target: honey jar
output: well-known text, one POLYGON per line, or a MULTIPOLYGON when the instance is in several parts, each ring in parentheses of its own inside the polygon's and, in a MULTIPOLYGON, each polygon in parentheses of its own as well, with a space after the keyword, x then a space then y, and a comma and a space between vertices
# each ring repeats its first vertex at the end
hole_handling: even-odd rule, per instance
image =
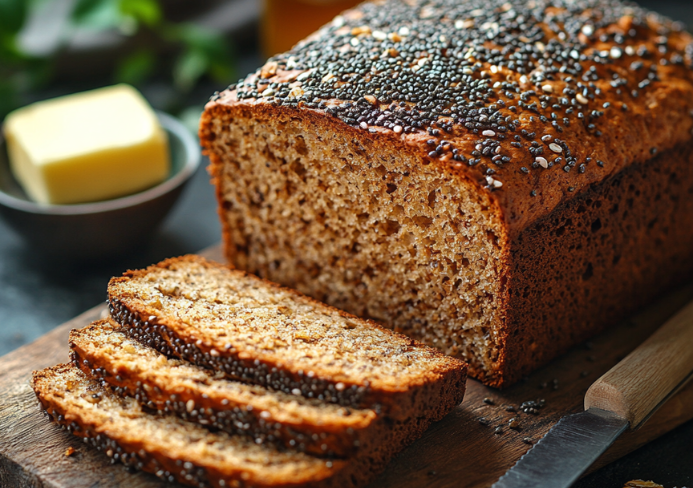
POLYGON ((262 46, 265 56, 270 56, 288 50, 301 40, 317 30, 343 11, 361 2, 357 0, 264 0, 264 6, 262 26, 262 46))

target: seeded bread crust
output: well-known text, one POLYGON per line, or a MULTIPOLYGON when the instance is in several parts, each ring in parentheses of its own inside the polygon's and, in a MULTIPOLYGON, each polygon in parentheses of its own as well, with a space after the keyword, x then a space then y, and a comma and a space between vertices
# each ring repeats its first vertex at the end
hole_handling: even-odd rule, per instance
POLYGON ((280 451, 270 446, 260 445, 246 438, 222 433, 210 433, 205 428, 170 415, 160 416, 145 413, 135 400, 121 398, 71 364, 62 364, 33 373, 31 386, 48 418, 109 456, 113 462, 119 461, 127 466, 152 473, 169 482, 176 481, 198 487, 272 487, 355 488, 364 486, 380 474, 393 456, 421 436, 434 420, 442 417, 450 411, 442 404, 433 405, 430 410, 419 417, 400 421, 386 419, 386 436, 368 452, 348 460, 324 460, 294 451, 280 451), (232 456, 248 460, 236 465, 224 457, 226 451, 232 456), (212 446, 199 455, 199 444, 212 446), (192 437, 177 444, 180 435, 192 437))
POLYGON ((261 69, 212 97, 201 119, 200 136, 216 186, 226 255, 232 264, 360 316, 367 316, 470 362, 470 375, 499 388, 510 384, 693 274, 690 163, 693 153, 693 38, 676 23, 628 3, 615 0, 520 0, 414 0, 365 3, 339 17, 287 53, 271 58, 261 69))
POLYGON ((268 442, 320 456, 348 457, 358 451, 372 449, 372 445, 383 439, 384 422, 371 410, 355 410, 297 396, 272 391, 262 387, 228 380, 205 369, 180 360, 171 359, 127 336, 123 328, 110 319, 95 322, 86 328, 71 330, 69 341, 73 363, 85 373, 111 387, 117 395, 133 397, 142 404, 161 413, 174 413, 185 420, 215 427, 230 433, 251 436, 259 443, 268 442))
POLYGON ((166 260, 143 270, 129 271, 122 277, 111 279, 108 289, 111 316, 135 337, 166 355, 181 358, 225 374, 232 378, 355 408, 371 408, 397 419, 404 419, 439 404, 445 412, 462 401, 466 376, 466 364, 368 320, 364 320, 318 302, 292 290, 196 256, 189 255, 166 260), (305 331, 320 324, 300 320, 321 314, 323 322, 338 331, 307 337, 305 331), (359 365, 337 359, 328 364, 325 359, 329 355, 342 358, 341 345, 348 340, 360 348, 355 351, 351 345, 346 356, 359 365), (228 302, 237 299, 249 300, 240 307, 228 302), (256 320, 252 329, 245 320, 256 320), (306 329, 297 330, 296 322, 306 329), (276 303, 289 310, 277 309, 276 303), (219 317, 220 310, 227 314, 219 317))
MULTIPOLYGON (((620 0, 536 0, 529 4, 522 0, 474 0, 462 3, 455 0, 388 0, 384 2, 366 2, 340 16, 288 52, 273 57, 261 68, 212 98, 206 111, 236 109, 271 113, 309 112, 331 130, 347 130, 419 153, 422 165, 433 164, 445 178, 461 177, 475 182, 500 208, 511 237, 582 191, 627 167, 650 159, 653 155, 690 141, 693 124, 693 37, 682 25, 651 11, 620 0), (360 82, 359 69, 370 72, 370 85, 360 82), (546 168, 535 161, 539 156, 554 164, 546 168), (302 87, 303 95, 290 94, 294 86, 302 87), (389 63, 390 48, 396 50, 395 63, 389 63), (426 60, 418 70, 412 67, 420 60, 426 60), (510 144, 519 138, 520 148, 510 144), (529 195, 535 189, 538 199, 529 195)), ((214 137, 206 114, 200 126, 203 144, 209 151, 214 137)))

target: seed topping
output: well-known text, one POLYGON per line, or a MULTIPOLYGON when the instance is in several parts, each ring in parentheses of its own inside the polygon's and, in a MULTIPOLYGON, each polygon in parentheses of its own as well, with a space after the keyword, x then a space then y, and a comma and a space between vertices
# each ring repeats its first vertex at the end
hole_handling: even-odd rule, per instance
POLYGON ((589 139, 601 137, 607 117, 603 117, 616 99, 617 115, 627 111, 630 103, 658 84, 663 68, 693 70, 693 47, 682 48, 681 25, 632 4, 616 0, 430 0, 390 1, 386 7, 378 3, 365 3, 357 8, 358 15, 343 15, 291 51, 271 58, 262 69, 231 86, 239 100, 254 99, 275 105, 319 110, 361 130, 389 129, 398 135, 423 134, 437 140, 431 149, 441 146, 441 140, 449 140, 447 151, 426 150, 429 156, 473 167, 483 185, 491 191, 501 190, 504 168, 536 167, 569 173, 572 179, 599 168, 579 163, 587 158, 607 160, 588 144, 578 149, 553 141, 548 148, 563 159, 549 162, 538 139, 554 141, 565 132, 583 131, 589 139), (497 173, 489 178, 488 168, 497 173))

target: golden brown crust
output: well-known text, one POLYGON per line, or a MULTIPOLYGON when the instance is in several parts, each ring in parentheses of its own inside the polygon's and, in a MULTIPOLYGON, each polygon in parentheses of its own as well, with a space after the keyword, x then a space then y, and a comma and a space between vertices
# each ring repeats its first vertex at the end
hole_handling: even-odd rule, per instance
MULTIPOLYGON (((503 100, 507 106, 516 105, 516 111, 501 109, 503 117, 510 116, 519 121, 511 135, 527 132, 562 140, 581 161, 591 157, 587 172, 563 171, 561 164, 546 170, 532 167, 535 157, 527 151, 527 138, 523 135, 522 149, 511 146, 512 137, 499 141, 503 154, 511 158, 512 163, 494 168, 493 178, 504 183, 499 191, 492 191, 486 183, 485 165, 456 164, 449 152, 432 157, 427 142, 432 136, 422 129, 406 134, 376 125, 369 126, 367 131, 329 114, 327 109, 343 100, 329 99, 324 109, 308 108, 302 99, 289 106, 278 105, 271 97, 238 99, 236 85, 214 97, 206 106, 206 112, 239 105, 260 115, 285 111, 311 112, 332 130, 366 133, 366 137, 387 140, 394 150, 414 150, 420 155, 422 164, 433 164, 447 177, 463 178, 473 181, 500 206, 510 234, 514 236, 533 222, 545 216, 583 190, 616 174, 629 165, 646 161, 655 153, 665 151, 691 139, 693 99, 693 37, 657 14, 624 9, 623 17, 611 24, 597 28, 589 37, 580 37, 580 48, 587 54, 619 49, 621 53, 618 58, 606 56, 607 61, 580 60, 583 72, 594 68, 595 79, 584 83, 591 88, 589 103, 574 102, 584 96, 572 94, 572 106, 587 113, 585 119, 596 126, 591 128, 569 114, 573 122, 561 131, 539 119, 540 111, 518 104, 517 98, 506 98, 502 88, 493 89, 492 101, 503 100), (650 65, 656 72, 655 80, 640 87, 650 65), (630 29, 637 29, 637 36, 620 43, 614 40, 615 35, 627 36, 630 29), (669 61, 673 53, 679 55, 684 62, 676 64, 669 61), (591 119, 591 111, 603 111, 605 115, 591 119), (644 68, 633 69, 633 63, 644 62, 644 68), (612 86, 616 74, 623 85, 612 86), (529 175, 521 171, 521 167, 530 168, 529 175), (630 54, 626 54, 626 46, 635 50, 630 54), (666 49, 659 49, 664 37, 666 49), (533 189, 537 196, 529 196, 533 189), (609 40, 600 39, 608 34, 609 40)), ((267 63, 277 68, 262 82, 287 83, 308 70, 298 66, 282 70, 282 62, 291 57, 302 59, 304 53, 340 30, 328 24, 329 30, 321 31, 293 50, 267 63)), ((482 62, 480 67, 491 84, 508 80, 516 81, 522 92, 537 91, 528 101, 539 103, 542 88, 530 81, 519 81, 522 74, 509 69, 500 69, 496 74, 490 71, 491 63, 482 62)), ((471 154, 482 136, 454 123, 452 132, 446 132, 443 138, 466 155, 471 154)), ((623 8, 619 1, 606 3, 585 1, 585 21, 607 15, 604 10, 623 8)), ((558 102, 564 88, 576 86, 563 75, 555 81, 545 81, 552 86, 549 106, 558 102)), ((209 149, 211 135, 206 114, 200 124, 200 137, 203 147, 209 149)), ((364 25, 371 9, 364 5, 345 15, 364 25)), ((536 9, 545 8, 547 13, 560 15, 560 2, 536 2, 536 9)), ((247 78, 244 88, 262 78, 263 67, 247 78)), ((546 39, 555 39, 556 33, 547 33, 554 27, 538 22, 547 31, 546 39)), ((412 15, 425 7, 425 2, 416 2, 412 15)), ((443 16, 441 27, 456 21, 443 16)), ((378 100, 384 111, 389 104, 388 99, 378 100)), ((391 6, 377 7, 382 9, 393 8, 400 1, 390 1, 391 6)), ((393 24, 386 28, 396 32, 401 26, 393 24)), ((548 160, 552 154, 547 145, 544 155, 548 160)), ((491 10, 497 6, 491 2, 482 8, 491 10)), ((362 61, 372 66, 377 63, 371 59, 362 61)), ((567 45, 556 49, 571 49, 567 45)), ((407 39, 398 41, 406 45, 407 39)))
POLYGON ((530 226, 512 242, 511 279, 509 286, 513 293, 508 299, 504 355, 498 366, 498 377, 489 379, 490 385, 501 386, 511 384, 576 344, 585 340, 604 328, 630 315, 675 285, 689 281, 693 275, 693 197, 693 142, 665 152, 647 162, 631 165, 616 176, 594 186, 543 219, 530 226))
MULTIPOLYGON (((137 337, 166 355, 179 357, 205 367, 224 372, 231 377, 288 392, 299 391, 305 396, 315 395, 346 406, 362 408, 373 408, 398 418, 407 418, 412 411, 418 411, 442 386, 455 388, 450 392, 458 404, 461 400, 466 374, 466 364, 420 343, 384 328, 372 321, 364 320, 318 302, 295 291, 240 271, 234 270, 197 256, 188 255, 169 259, 143 270, 131 270, 119 278, 113 278, 109 284, 109 299, 112 317, 137 337), (176 316, 175 310, 165 311, 144 304, 134 287, 142 280, 160 271, 179 268, 184 269, 189 265, 219 271, 228 282, 250 282, 254 286, 282 291, 297 303, 346 319, 350 324, 343 330, 356 337, 360 334, 375 332, 383 344, 390 342, 383 351, 389 353, 392 361, 399 361, 398 348, 416 353, 416 360, 402 359, 418 371, 414 375, 403 366, 399 379, 381 374, 370 376, 366 380, 350 377, 348 371, 333 373, 323 368, 320 361, 311 361, 310 371, 304 373, 304 365, 292 359, 296 352, 295 347, 280 354, 272 352, 264 354, 256 349, 250 349, 230 336, 219 337, 216 333, 209 332, 209 324, 197 326, 185 322, 176 316), (411 394, 418 390, 427 394, 411 394)), ((312 354, 320 357, 324 352, 317 348, 312 354)))

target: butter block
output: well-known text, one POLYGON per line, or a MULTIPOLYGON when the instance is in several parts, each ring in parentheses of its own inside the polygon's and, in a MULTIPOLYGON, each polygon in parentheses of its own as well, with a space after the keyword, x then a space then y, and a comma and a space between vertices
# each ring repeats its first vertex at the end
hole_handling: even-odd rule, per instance
POLYGON ((110 199, 138 192, 163 181, 169 173, 170 165, 167 136, 150 106, 137 90, 130 86, 122 84, 40 102, 18 109, 7 116, 4 127, 11 170, 30 198, 40 203, 53 204, 75 204, 110 199))

